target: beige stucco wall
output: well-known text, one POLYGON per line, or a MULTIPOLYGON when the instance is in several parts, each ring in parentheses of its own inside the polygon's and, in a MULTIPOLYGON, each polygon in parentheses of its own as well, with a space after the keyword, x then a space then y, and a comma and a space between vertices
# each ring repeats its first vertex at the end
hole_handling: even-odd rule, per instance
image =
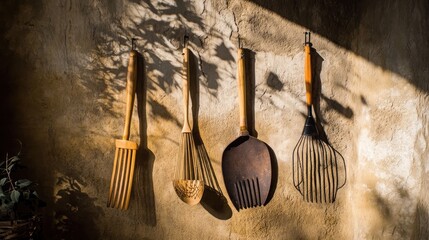
POLYGON ((41 194, 48 202, 45 219, 45 235, 53 239, 250 239, 427 239, 429 235, 429 216, 428 107, 429 7, 427 1, 364 1, 359 3, 334 1, 285 1, 281 3, 260 1, 102 1, 3 1, 1 11, 1 49, 2 140, 18 138, 23 142, 26 164, 33 168, 32 177, 38 181, 41 194), (191 207, 181 202, 175 193, 172 184, 179 146, 182 120, 181 94, 181 39, 186 31, 190 36, 190 47, 198 65, 199 95, 198 123, 201 136, 224 194, 226 195, 221 168, 222 151, 238 134, 238 113, 236 73, 236 51, 239 36, 244 47, 254 51, 254 126, 258 137, 274 150, 278 166, 277 188, 268 206, 237 212, 232 205, 219 215, 199 205, 191 207), (321 123, 331 143, 345 158, 348 180, 334 204, 320 205, 304 203, 292 184, 291 159, 293 149, 300 136, 306 113, 303 82, 303 31, 312 30, 312 40, 316 53, 316 80, 320 81, 318 111, 321 123), (125 101, 125 84, 127 60, 132 36, 138 38, 137 50, 143 54, 145 75, 133 115, 131 139, 140 143, 136 180, 130 209, 124 212, 105 207, 115 150, 114 140, 122 135, 125 101))

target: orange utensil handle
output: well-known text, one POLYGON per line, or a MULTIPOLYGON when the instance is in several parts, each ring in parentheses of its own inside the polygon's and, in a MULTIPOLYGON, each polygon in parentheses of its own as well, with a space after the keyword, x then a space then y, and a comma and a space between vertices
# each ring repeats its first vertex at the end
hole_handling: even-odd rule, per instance
POLYGON ((126 101, 126 110, 125 125, 122 139, 125 140, 129 140, 130 130, 130 126, 132 113, 132 109, 134 104, 134 100, 136 88, 137 72, 137 53, 135 50, 131 50, 129 57, 128 69, 127 78, 126 92, 127 96, 126 101))
POLYGON ((238 50, 238 72, 237 72, 239 95, 239 102, 240 132, 243 133, 247 133, 248 129, 247 128, 247 122, 246 101, 246 82, 245 66, 244 51, 241 47, 238 50))
POLYGON ((311 48, 309 43, 306 43, 305 46, 305 57, 304 68, 305 81, 306 97, 306 101, 307 105, 312 105, 312 82, 311 63, 311 48))

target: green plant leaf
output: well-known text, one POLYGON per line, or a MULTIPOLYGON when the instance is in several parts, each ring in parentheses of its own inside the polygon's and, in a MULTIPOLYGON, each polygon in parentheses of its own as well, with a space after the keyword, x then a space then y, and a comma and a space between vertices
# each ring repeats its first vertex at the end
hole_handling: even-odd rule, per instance
POLYGON ((18 156, 14 156, 9 159, 10 161, 10 163, 14 163, 20 161, 20 158, 18 156))
POLYGON ((17 203, 19 201, 20 193, 20 192, 16 190, 12 190, 11 195, 10 193, 11 200, 15 203, 17 203))
POLYGON ((19 187, 19 188, 23 188, 28 186, 32 184, 32 182, 30 180, 26 179, 19 179, 21 180, 17 180, 15 183, 15 185, 19 187))
POLYGON ((15 164, 11 164, 10 166, 9 164, 8 170, 11 171, 15 164))
POLYGON ((0 167, 2 167, 5 163, 5 161, 3 161, 0 163, 0 167))
POLYGON ((39 198, 39 197, 36 191, 33 191, 32 194, 38 198, 39 198))
POLYGON ((7 178, 2 178, 0 181, 0 186, 4 186, 5 182, 6 184, 7 178))

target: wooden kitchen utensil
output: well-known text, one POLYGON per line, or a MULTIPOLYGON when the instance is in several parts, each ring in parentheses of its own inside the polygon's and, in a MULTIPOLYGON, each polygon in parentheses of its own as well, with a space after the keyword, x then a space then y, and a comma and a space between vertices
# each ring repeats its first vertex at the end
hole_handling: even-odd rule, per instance
POLYGON ((246 81, 245 68, 244 49, 238 48, 238 77, 240 124, 240 136, 226 147, 223 153, 222 160, 222 169, 224 180, 228 194, 233 204, 237 210, 249 208, 258 206, 262 206, 266 204, 271 185, 272 175, 272 168, 269 150, 266 144, 249 134, 247 126, 246 97, 246 81))
POLYGON ((107 205, 109 207, 116 208, 124 210, 128 209, 132 186, 134 172, 136 153, 138 147, 137 143, 129 140, 131 119, 136 87, 137 71, 137 53, 135 50, 131 50, 129 58, 126 90, 127 92, 125 126, 122 138, 115 141, 116 147, 115 158, 113 164, 113 169, 111 177, 110 188, 107 205))
POLYGON ((204 182, 202 178, 202 168, 200 160, 196 150, 195 144, 189 122, 189 90, 190 82, 189 50, 187 44, 187 36, 185 36, 183 52, 183 84, 182 88, 183 92, 184 122, 182 130, 180 153, 177 166, 176 167, 176 174, 173 183, 174 188, 177 194, 182 201, 190 205, 198 204, 202 198, 204 190, 204 182))

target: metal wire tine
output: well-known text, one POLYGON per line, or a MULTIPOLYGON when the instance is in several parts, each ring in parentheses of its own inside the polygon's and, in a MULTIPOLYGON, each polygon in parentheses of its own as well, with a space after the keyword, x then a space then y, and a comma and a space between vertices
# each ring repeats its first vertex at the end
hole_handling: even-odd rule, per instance
POLYGON ((304 200, 309 201, 310 201, 310 194, 309 192, 311 180, 310 177, 311 173, 309 173, 310 165, 309 167, 309 162, 308 160, 310 156, 309 151, 310 151, 309 146, 309 142, 308 144, 309 138, 308 136, 305 137, 306 143, 304 146, 305 148, 305 160, 306 158, 305 165, 305 172, 306 176, 305 178, 305 182, 306 190, 305 188, 306 199, 304 200))
POLYGON ((333 164, 334 165, 335 165, 334 169, 335 179, 334 184, 335 182, 335 187, 334 192, 333 201, 335 201, 338 188, 339 184, 338 169, 337 161, 335 151, 333 154, 334 157, 332 158, 333 164))
MULTIPOLYGON (((342 186, 338 186, 338 189, 342 188, 346 184, 347 178, 347 174, 345 162, 344 157, 337 151, 333 148, 332 148, 335 155, 336 160, 338 156, 342 161, 343 166, 342 164, 343 168, 344 166, 344 180, 343 184, 340 185, 342 186)), ((338 165, 338 160, 336 161, 337 163, 338 165)))
POLYGON ((319 157, 318 153, 319 143, 317 138, 313 138, 312 151, 313 149, 313 179, 314 177, 313 182, 314 190, 313 188, 314 198, 314 202, 318 203, 319 202, 318 179, 318 169, 319 169, 318 165, 319 160, 318 157, 319 157))
POLYGON ((327 149, 325 146, 324 142, 322 141, 321 149, 322 151, 323 159, 322 163, 321 168, 323 175, 323 187, 324 201, 325 203, 330 202, 330 186, 329 173, 328 175, 326 171, 327 167, 327 160, 328 158, 327 149), (325 188, 327 188, 326 182, 328 182, 328 189, 325 188), (327 189, 329 195, 327 196, 327 189))
POLYGON ((309 180, 310 186, 310 198, 311 202, 314 202, 314 185, 315 177, 314 160, 315 160, 313 139, 311 136, 311 142, 309 150, 310 156, 309 161, 310 159, 310 182, 309 180))
POLYGON ((326 144, 327 148, 327 158, 326 160, 327 164, 327 168, 326 168, 330 181, 330 191, 329 202, 331 202, 331 203, 335 201, 336 183, 335 169, 335 165, 333 163, 333 157, 331 149, 328 144, 326 144))
POLYGON ((302 176, 302 165, 299 153, 303 139, 305 137, 301 136, 298 142, 294 148, 292 158, 292 166, 293 172, 292 170, 293 178, 293 182, 295 187, 301 194, 302 196, 302 181, 303 183, 302 176))
POLYGON ((327 145, 328 152, 327 161, 328 167, 327 169, 329 174, 327 175, 330 176, 330 197, 329 201, 332 202, 336 201, 335 200, 336 184, 335 182, 337 181, 335 175, 334 176, 333 171, 334 165, 333 167, 332 161, 335 157, 335 153, 331 150, 333 149, 327 145), (330 173, 329 171, 330 169, 330 173))
POLYGON ((318 176, 319 170, 319 161, 320 161, 318 152, 319 148, 319 143, 317 139, 313 139, 313 145, 312 143, 313 151, 313 157, 314 155, 313 164, 313 171, 314 181, 313 179, 314 188, 313 193, 314 191, 314 199, 317 204, 319 201, 319 184, 318 180, 319 180, 318 176))
POLYGON ((312 162, 311 157, 312 157, 311 153, 311 137, 307 137, 307 140, 310 141, 310 143, 307 143, 306 147, 307 155, 306 159, 307 171, 307 192, 308 198, 307 196, 307 201, 312 202, 312 184, 311 186, 312 180, 312 162))
POLYGON ((319 152, 321 156, 321 158, 319 168, 319 175, 321 175, 320 189, 321 201, 321 202, 326 203, 326 188, 325 190, 326 183, 325 179, 326 175, 324 170, 324 166, 326 158, 325 150, 326 152, 325 146, 323 143, 323 141, 321 141, 319 152))
POLYGON ((320 141, 318 141, 317 144, 316 152, 315 153, 317 157, 317 161, 315 162, 316 168, 317 178, 318 176, 316 183, 317 187, 316 188, 316 192, 317 202, 322 202, 322 187, 321 180, 322 182, 321 175, 321 159, 323 162, 323 154, 321 157, 321 153, 322 147, 320 141))
POLYGON ((311 137, 310 136, 311 142, 311 143, 309 146, 309 151, 310 159, 309 157, 310 171, 310 182, 309 180, 310 186, 310 198, 311 202, 314 202, 315 200, 315 178, 316 180, 315 171, 315 163, 314 165, 315 159, 314 143, 314 139, 311 137))

